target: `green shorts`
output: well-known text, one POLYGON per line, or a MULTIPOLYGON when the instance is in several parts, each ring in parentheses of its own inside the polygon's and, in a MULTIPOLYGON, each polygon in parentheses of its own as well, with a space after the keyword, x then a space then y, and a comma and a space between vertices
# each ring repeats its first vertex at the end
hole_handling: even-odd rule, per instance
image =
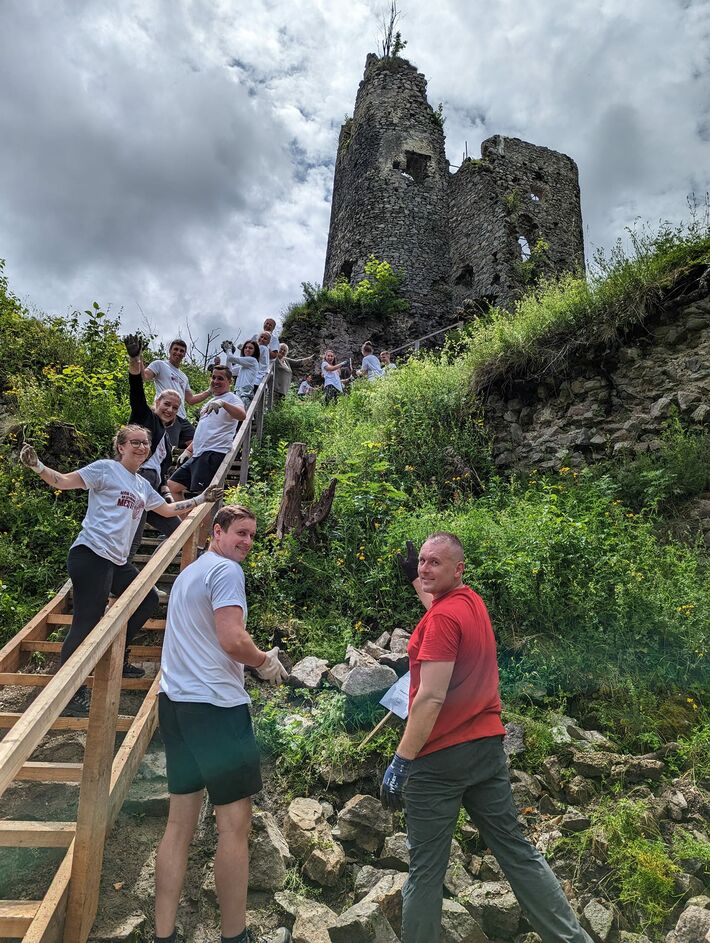
POLYGON ((262 789, 259 752, 253 731, 249 706, 243 705, 227 708, 205 703, 171 701, 164 692, 159 694, 159 725, 165 748, 169 792, 177 795, 188 794, 206 788, 212 805, 225 805, 253 795, 262 789))

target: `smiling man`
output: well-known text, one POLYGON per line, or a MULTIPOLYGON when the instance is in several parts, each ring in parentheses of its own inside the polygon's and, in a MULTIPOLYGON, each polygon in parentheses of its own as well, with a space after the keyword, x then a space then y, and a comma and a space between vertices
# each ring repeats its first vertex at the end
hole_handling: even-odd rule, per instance
MULTIPOLYGON (((215 517, 210 549, 178 575, 170 595, 161 661, 161 692, 159 696, 159 724, 165 747, 170 806, 167 826, 156 857, 155 942, 174 943, 182 939, 175 927, 177 910, 186 871, 189 847, 198 821, 205 787, 215 809, 218 837, 214 868, 215 884, 220 907, 223 943, 250 943, 253 939, 245 925, 248 881, 248 837, 251 819, 251 797, 262 788, 259 754, 252 727, 249 696, 244 688, 244 665, 252 666, 261 678, 279 685, 288 676, 278 660, 279 648, 261 652, 246 630, 247 608, 242 562, 251 550, 257 528, 253 512, 237 504, 222 508, 215 517)), ((285 943, 291 937, 283 930, 273 942, 285 943)))
POLYGON ((462 543, 453 533, 436 532, 425 541, 418 555, 410 541, 406 558, 399 557, 400 568, 415 589, 427 612, 415 628, 408 647, 411 674, 408 722, 394 758, 384 776, 381 791, 382 804, 391 810, 405 807, 411 867, 403 893, 402 943, 437 943, 440 937, 443 885, 455 825, 462 804, 483 840, 498 860, 529 921, 545 943, 592 943, 580 926, 546 860, 524 837, 517 820, 502 742, 505 731, 500 718, 501 708, 495 639, 486 607, 479 595, 463 583, 464 559, 462 543))
POLYGON ((142 374, 144 381, 154 382, 157 396, 169 389, 179 391, 181 401, 176 420, 180 428, 179 446, 185 447, 193 438, 195 430, 187 418, 185 404, 194 405, 201 403, 209 396, 209 390, 196 394, 191 390, 189 378, 180 368, 187 353, 187 344, 179 338, 172 341, 169 347, 167 360, 153 360, 148 367, 143 367, 142 374))

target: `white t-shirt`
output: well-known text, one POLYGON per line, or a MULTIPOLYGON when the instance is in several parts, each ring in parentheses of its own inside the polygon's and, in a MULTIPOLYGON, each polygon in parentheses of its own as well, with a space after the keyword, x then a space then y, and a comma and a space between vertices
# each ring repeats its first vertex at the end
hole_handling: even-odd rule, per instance
POLYGON ((383 375, 383 369, 377 357, 373 354, 369 354, 363 358, 362 364, 362 368, 366 373, 367 379, 370 381, 374 381, 383 375))
POLYGON ((229 606, 241 606, 246 625, 247 607, 243 572, 239 564, 209 550, 179 574, 171 589, 161 659, 161 677, 160 688, 172 701, 209 703, 221 707, 230 707, 251 703, 245 689, 243 664, 225 652, 217 638, 214 615, 215 610, 229 606))
POLYGON ((343 392, 343 388, 339 370, 331 371, 325 368, 331 366, 327 361, 323 360, 321 364, 321 370, 324 380, 324 387, 333 386, 341 392, 343 392))
POLYGON ((129 471, 117 461, 104 458, 78 470, 89 493, 88 508, 80 532, 72 546, 85 545, 98 555, 119 565, 126 563, 135 532, 144 509, 152 510, 166 503, 165 499, 154 490, 144 478, 129 471))
POLYGON ((202 407, 193 442, 192 453, 195 458, 205 451, 213 451, 223 453, 227 453, 231 447, 237 428, 239 420, 234 419, 225 409, 221 408, 216 412, 206 413, 206 407, 216 398, 235 406, 243 407, 243 401, 234 393, 228 392, 218 397, 213 397, 202 407))
POLYGON ((160 477, 161 469, 161 465, 166 456, 167 452, 168 437, 166 433, 161 439, 152 455, 141 466, 142 470, 146 470, 150 469, 156 472, 160 477))
POLYGON ((304 379, 300 384, 298 390, 298 395, 304 395, 308 394, 313 391, 313 387, 304 379))
POLYGON ((147 368, 155 375, 153 380, 157 396, 169 389, 177 390, 181 397, 181 403, 178 413, 179 417, 186 418, 186 414, 184 402, 186 390, 192 392, 189 380, 185 373, 164 360, 154 360, 147 368))
POLYGON ((260 349, 259 364, 256 376, 255 384, 257 385, 261 383, 261 382, 268 373, 270 362, 269 352, 270 348, 265 345, 259 345, 260 349))
POLYGON ((252 394, 254 386, 258 383, 256 379, 259 367, 259 363, 254 357, 248 356, 236 356, 230 355, 229 360, 229 366, 235 365, 238 369, 235 385, 235 392, 239 393, 252 394))

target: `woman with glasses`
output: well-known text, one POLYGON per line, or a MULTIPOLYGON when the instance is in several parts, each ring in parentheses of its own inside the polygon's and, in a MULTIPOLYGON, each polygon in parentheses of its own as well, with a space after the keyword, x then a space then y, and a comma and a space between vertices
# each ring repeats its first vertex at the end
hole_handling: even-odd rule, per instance
MULTIPOLYGON (((119 596, 138 575, 137 567, 127 562, 132 540, 144 509, 166 518, 185 514, 200 503, 220 500, 223 489, 211 486, 197 497, 169 504, 137 472, 150 455, 151 433, 140 425, 121 426, 113 441, 114 459, 102 459, 77 470, 63 474, 44 465, 31 445, 24 445, 20 453, 20 462, 37 473, 51 488, 59 490, 85 489, 89 491, 88 509, 79 534, 69 551, 67 565, 73 588, 73 621, 61 649, 60 664, 64 664, 103 616, 110 593, 119 596)), ((128 621, 126 645, 130 643, 157 607, 158 597, 153 588, 128 621)), ((64 712, 72 716, 83 716, 88 712, 89 696, 87 688, 80 688, 64 712)), ((128 663, 126 650, 123 673, 125 677, 142 677, 144 670, 128 663)))

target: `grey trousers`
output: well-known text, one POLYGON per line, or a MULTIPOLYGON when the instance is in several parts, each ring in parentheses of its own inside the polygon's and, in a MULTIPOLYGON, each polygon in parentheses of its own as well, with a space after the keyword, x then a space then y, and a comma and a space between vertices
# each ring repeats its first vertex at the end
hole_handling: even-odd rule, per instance
POLYGON ((438 943, 440 936, 443 882, 449 859, 451 842, 459 811, 463 805, 485 844, 498 860, 530 924, 545 943, 593 943, 580 926, 556 878, 544 858, 524 837, 517 819, 501 737, 489 737, 440 750, 414 761, 405 792, 408 843, 410 848, 410 871, 403 893, 402 943, 438 943))

